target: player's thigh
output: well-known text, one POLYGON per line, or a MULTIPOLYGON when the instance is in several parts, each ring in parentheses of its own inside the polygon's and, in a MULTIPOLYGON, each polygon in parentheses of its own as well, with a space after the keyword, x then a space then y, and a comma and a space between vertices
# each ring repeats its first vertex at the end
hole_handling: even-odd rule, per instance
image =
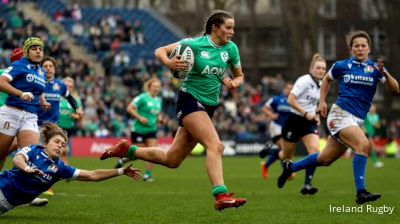
POLYGON ((36 144, 34 145, 39 144, 39 134, 36 132, 29 130, 23 130, 19 132, 18 133, 17 138, 20 149, 21 148, 31 145, 36 144))
POLYGON ((311 133, 313 134, 308 134, 302 137, 302 141, 306 148, 309 154, 311 154, 319 152, 319 136, 317 134, 311 133))
POLYGON ((333 137, 329 136, 325 147, 318 157, 318 162, 321 164, 325 165, 329 165, 339 158, 346 152, 347 148, 348 147, 344 145, 339 142, 335 139, 333 137))
POLYGON ((213 148, 221 143, 216 130, 208 114, 204 111, 197 111, 186 116, 183 121, 184 126, 191 136, 195 139, 207 149, 213 148))
POLYGON ((368 154, 369 146, 369 142, 363 131, 357 126, 351 126, 341 130, 339 134, 340 140, 346 145, 351 148, 360 153, 360 152, 368 154))

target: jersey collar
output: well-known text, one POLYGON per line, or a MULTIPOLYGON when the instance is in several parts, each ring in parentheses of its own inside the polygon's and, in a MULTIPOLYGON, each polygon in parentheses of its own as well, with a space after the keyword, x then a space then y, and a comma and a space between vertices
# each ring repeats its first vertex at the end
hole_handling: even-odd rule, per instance
POLYGON ((366 66, 372 63, 371 62, 371 61, 368 57, 367 60, 365 62, 361 62, 357 61, 353 56, 351 59, 353 64, 355 64, 360 65, 360 64, 364 66, 366 66))
POLYGON ((213 42, 210 36, 211 35, 206 35, 207 39, 210 44, 211 45, 215 48, 222 48, 223 46, 218 45, 213 42))

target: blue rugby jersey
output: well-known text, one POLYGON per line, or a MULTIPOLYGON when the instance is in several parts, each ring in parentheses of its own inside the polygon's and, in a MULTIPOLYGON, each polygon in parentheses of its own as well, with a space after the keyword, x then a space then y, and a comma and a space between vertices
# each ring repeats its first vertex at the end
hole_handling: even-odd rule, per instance
POLYGON ((15 206, 28 203, 30 202, 39 195, 50 188, 53 184, 62 179, 75 179, 79 174, 79 169, 65 165, 61 160, 51 160, 44 151, 42 146, 36 145, 32 145, 19 150, 15 155, 22 154, 26 159, 27 163, 30 167, 39 169, 45 173, 44 176, 29 174, 15 167, 10 170, 4 171, 0 173, 0 188, 10 204, 15 206))
POLYGON ((378 83, 386 80, 384 76, 380 75, 376 67, 376 63, 369 59, 365 62, 357 62, 354 57, 346 59, 336 62, 327 73, 330 79, 338 79, 339 83, 339 92, 336 104, 344 110, 359 118, 364 120, 370 108, 378 83))
POLYGON ((5 76, 10 80, 10 84, 15 88, 20 90, 24 92, 30 92, 34 95, 34 99, 30 102, 24 101, 18 97, 10 95, 9 94, 6 100, 6 105, 8 105, 32 113, 36 114, 39 107, 39 97, 43 92, 45 88, 45 71, 38 65, 32 64, 26 57, 14 62, 9 66, 3 74, 5 76))
POLYGON ((47 112, 43 111, 41 107, 38 110, 38 123, 40 127, 44 122, 51 122, 57 124, 58 122, 59 115, 60 97, 62 96, 66 97, 70 94, 69 93, 66 86, 61 80, 57 79, 53 79, 52 81, 46 83, 46 86, 44 92, 44 96, 48 103, 52 104, 50 108, 47 112))
POLYGON ((278 120, 272 121, 281 126, 283 126, 286 120, 290 113, 291 107, 288 103, 287 101, 287 97, 283 94, 277 96, 275 96, 271 98, 265 103, 265 107, 267 107, 271 108, 274 112, 279 114, 278 120))

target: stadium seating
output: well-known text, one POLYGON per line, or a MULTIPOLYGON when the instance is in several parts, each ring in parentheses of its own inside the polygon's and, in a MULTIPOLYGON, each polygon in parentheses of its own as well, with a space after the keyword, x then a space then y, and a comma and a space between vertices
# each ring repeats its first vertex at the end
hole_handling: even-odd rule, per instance
MULTIPOLYGON (((159 21, 154 18, 146 11, 139 9, 109 8, 109 9, 88 7, 86 8, 81 8, 82 14, 82 18, 81 23, 86 23, 90 25, 96 25, 100 18, 116 15, 120 16, 123 21, 129 21, 132 25, 136 20, 140 20, 143 27, 143 31, 145 39, 145 45, 140 45, 122 44, 121 50, 127 52, 130 57, 130 61, 131 65, 135 64, 140 59, 154 59, 154 50, 158 47, 178 40, 182 37, 180 37, 171 31, 159 21)), ((37 3, 40 9, 50 17, 52 17, 58 11, 64 12, 68 7, 58 0, 42 0, 37 3)), ((92 45, 89 37, 80 37, 75 40, 76 42, 81 45, 87 46, 88 52, 92 52, 91 45, 92 45)), ((76 21, 70 18, 64 18, 61 23, 67 32, 71 33, 72 27, 76 21)), ((99 60, 103 60, 107 55, 108 51, 95 52, 99 60)))

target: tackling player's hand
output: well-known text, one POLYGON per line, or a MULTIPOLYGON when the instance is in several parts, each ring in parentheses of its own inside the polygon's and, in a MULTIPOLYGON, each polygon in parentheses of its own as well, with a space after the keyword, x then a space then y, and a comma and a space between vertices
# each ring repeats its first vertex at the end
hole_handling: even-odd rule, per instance
POLYGON ((130 165, 129 165, 123 169, 124 173, 124 175, 125 175, 132 178, 136 180, 140 180, 142 177, 141 172, 142 174, 142 170, 141 170, 137 168, 133 168, 131 163, 130 165))
POLYGON ((29 167, 31 166, 26 166, 24 170, 26 173, 32 174, 36 174, 42 176, 44 175, 43 171, 40 170, 35 168, 29 167))

